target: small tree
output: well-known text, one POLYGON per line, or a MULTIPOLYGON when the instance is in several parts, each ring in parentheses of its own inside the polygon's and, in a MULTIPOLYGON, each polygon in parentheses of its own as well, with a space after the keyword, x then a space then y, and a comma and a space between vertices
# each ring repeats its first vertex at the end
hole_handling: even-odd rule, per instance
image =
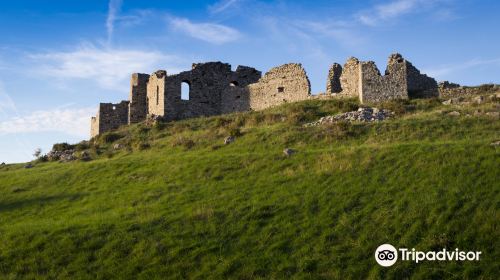
POLYGON ((39 159, 41 157, 42 153, 42 152, 41 148, 36 148, 33 154, 33 156, 37 159, 39 159))

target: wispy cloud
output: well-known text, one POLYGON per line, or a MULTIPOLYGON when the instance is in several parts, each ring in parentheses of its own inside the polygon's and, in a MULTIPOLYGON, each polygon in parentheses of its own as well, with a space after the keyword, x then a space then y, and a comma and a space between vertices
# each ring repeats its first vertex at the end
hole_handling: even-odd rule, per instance
POLYGON ((169 17, 169 21, 170 25, 175 31, 184 32, 189 36, 209 43, 216 44, 222 44, 231 42, 240 39, 242 35, 239 31, 233 28, 224 25, 213 23, 194 23, 189 20, 185 18, 169 17))
POLYGON ((94 81, 103 88, 110 89, 123 88, 131 73, 138 72, 144 72, 148 73, 160 68, 174 71, 178 70, 177 64, 179 60, 174 56, 167 55, 157 51, 131 50, 124 49, 104 48, 97 47, 92 44, 87 43, 80 46, 75 50, 66 52, 51 52, 38 54, 34 54, 30 56, 34 65, 34 70, 37 74, 42 75, 49 76, 59 81, 69 79, 85 79, 94 81))
POLYGON ((79 137, 88 137, 90 125, 90 116, 95 114, 96 108, 56 108, 58 109, 36 111, 24 116, 19 116, 0 122, 0 135, 5 134, 11 134, 33 132, 60 132, 79 137))
POLYGON ((212 5, 210 5, 208 9, 212 14, 216 14, 224 12, 233 7, 239 4, 245 0, 221 0, 212 5))
POLYGON ((108 40, 108 44, 111 44, 112 39, 114 31, 114 25, 120 11, 123 1, 121 0, 110 0, 108 6, 108 11, 106 23, 107 32, 108 40))
POLYGON ((458 64, 441 65, 441 66, 434 68, 424 69, 423 72, 431 76, 441 78, 445 78, 447 75, 462 71, 469 70, 473 68, 488 66, 500 66, 500 57, 495 59, 474 59, 458 64))
POLYGON ((308 34, 312 37, 315 37, 319 39, 323 38, 332 39, 338 43, 347 47, 355 47, 360 45, 364 43, 364 38, 355 32, 349 22, 341 21, 325 21, 303 20, 290 21, 297 28, 308 34))
POLYGON ((13 113, 16 113, 17 111, 14 101, 12 99, 5 89, 3 82, 0 79, 0 120, 1 120, 13 113))
POLYGON ((440 3, 449 2, 446 0, 397 0, 382 4, 377 5, 370 9, 358 13, 357 18, 360 22, 366 25, 375 26, 381 22, 396 18, 405 15, 412 13, 419 12, 424 10, 435 6, 440 3))

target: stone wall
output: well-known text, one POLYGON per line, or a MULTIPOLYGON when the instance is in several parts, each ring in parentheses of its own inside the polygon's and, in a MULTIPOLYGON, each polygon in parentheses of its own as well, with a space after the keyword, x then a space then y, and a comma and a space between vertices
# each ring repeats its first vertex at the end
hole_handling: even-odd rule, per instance
POLYGON ((326 93, 329 94, 336 94, 342 92, 342 88, 340 79, 342 74, 343 69, 341 65, 337 63, 334 63, 330 68, 329 70, 327 82, 326 93))
POLYGON ((359 85, 360 77, 360 61, 356 58, 352 57, 348 59, 343 68, 342 73, 340 78, 341 88, 342 89, 341 94, 349 96, 359 96, 360 92, 360 83, 359 85))
POLYGON ((343 68, 339 65, 335 63, 330 69, 327 81, 327 86, 326 95, 352 96, 359 97, 361 102, 381 102, 393 99, 400 99, 424 97, 434 97, 438 96, 438 88, 435 80, 423 74, 409 62, 398 53, 390 55, 384 76, 383 77, 373 62, 361 62, 356 58, 352 57, 348 59, 343 68))
POLYGON ((393 54, 389 59, 389 66, 394 60, 399 61, 404 60, 407 80, 408 94, 410 98, 422 98, 439 97, 438 85, 435 79, 423 74, 415 67, 408 61, 402 58, 401 54, 393 54))
POLYGON ((209 116, 221 114, 224 108, 230 100, 224 99, 223 91, 232 87, 242 87, 255 82, 261 77, 261 73, 253 68, 239 65, 234 73, 231 69, 231 65, 219 62, 211 62, 207 63, 193 64, 191 71, 182 72, 176 75, 167 76, 165 82, 165 86, 163 110, 160 109, 158 115, 162 116, 167 120, 175 120, 203 116, 209 116), (189 100, 182 100, 181 95, 182 82, 189 84, 189 100))
POLYGON ((97 116, 91 119, 91 137, 95 137, 99 134, 119 128, 120 126, 128 124, 129 110, 129 101, 123 101, 117 104, 107 103, 100 103, 98 111, 97 116))
POLYGON ((394 99, 408 99, 408 94, 405 70, 405 63, 399 63, 392 65, 388 70, 386 75, 382 76, 374 62, 370 61, 360 63, 360 93, 359 97, 361 103, 372 103, 381 102, 394 99))
MULTIPOLYGON (((98 115, 91 120, 91 136, 117 128, 121 125, 140 122, 146 119, 148 115, 158 116, 167 121, 203 116, 209 116, 241 111, 260 110, 286 103, 315 98, 311 93, 311 86, 306 73, 301 64, 292 63, 273 68, 262 77, 260 71, 246 66, 238 66, 235 72, 231 70, 231 65, 219 62, 193 64, 191 70, 168 76, 166 70, 159 70, 150 75, 136 73, 131 76, 130 102, 124 101, 118 104, 104 103, 100 105, 98 115), (189 98, 182 98, 182 83, 187 83, 189 90, 189 98)), ((317 98, 344 97, 357 96, 363 102, 380 102, 393 99, 405 99, 411 97, 424 97, 437 96, 438 92, 435 80, 423 74, 399 54, 390 55, 385 76, 381 75, 374 62, 360 62, 357 58, 350 57, 343 67, 336 63, 331 66, 328 76, 326 94, 317 98)), ((442 93, 448 89, 441 89, 442 93)))
POLYGON ((91 129, 90 133, 91 137, 92 138, 96 136, 100 133, 99 128, 99 119, 98 115, 94 117, 91 117, 91 129))
POLYGON ((147 96, 148 110, 148 114, 152 115, 163 116, 165 111, 164 105, 165 101, 166 84, 167 72, 164 70, 158 70, 150 75, 147 86, 147 96))
POLYGON ((458 84, 447 82, 449 81, 439 82, 438 86, 439 96, 442 98, 466 97, 468 97, 480 94, 489 93, 493 93, 500 92, 500 85, 492 84, 487 84, 475 87, 462 86, 458 84))
POLYGON ((131 78, 131 85, 129 97, 130 104, 129 105, 129 115, 128 124, 137 123, 145 120, 148 113, 147 90, 148 80, 149 82, 150 75, 146 74, 134 73, 131 78))
POLYGON ((285 103, 299 101, 308 99, 311 93, 311 89, 310 82, 304 69, 301 64, 292 63, 273 68, 268 72, 256 83, 248 86, 249 102, 250 109, 255 110, 260 110, 285 103))

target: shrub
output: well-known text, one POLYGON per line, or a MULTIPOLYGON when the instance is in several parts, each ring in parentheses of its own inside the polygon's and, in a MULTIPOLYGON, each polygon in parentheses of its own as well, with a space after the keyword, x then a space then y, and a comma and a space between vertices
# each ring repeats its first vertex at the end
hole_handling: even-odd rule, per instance
POLYGON ((173 147, 175 147, 179 146, 183 147, 187 150, 192 148, 195 146, 195 142, 193 140, 186 137, 180 136, 173 138, 172 142, 171 143, 173 147))
POLYGON ((289 110, 288 111, 286 120, 288 124, 293 125, 298 125, 308 121, 312 121, 318 118, 317 109, 319 109, 315 106, 294 106, 289 110))
POLYGON ((152 146, 148 143, 143 141, 139 141, 134 144, 134 149, 137 150, 145 150, 150 148, 152 146))
POLYGON ((105 144, 113 143, 114 142, 124 137, 123 135, 117 133, 109 132, 111 133, 106 133, 101 135, 99 139, 100 141, 98 142, 105 144))
POLYGON ((167 124, 163 122, 158 121, 154 123, 153 128, 154 130, 158 132, 164 130, 167 126, 167 124))
POLYGON ((78 151, 83 151, 89 149, 90 145, 88 141, 82 141, 80 142, 73 147, 78 151))
POLYGON ((43 162, 47 162, 48 160, 48 156, 46 155, 41 155, 38 157, 37 158, 36 162, 40 162, 39 163, 43 162))
POLYGON ((74 149, 75 146, 64 142, 65 143, 57 143, 53 145, 52 150, 53 151, 64 151, 74 149))
POLYGON ((414 111, 416 109, 415 105, 410 102, 410 100, 404 99, 401 99, 397 100, 393 100, 381 103, 381 108, 387 109, 394 112, 397 115, 402 115, 406 113, 414 111))
POLYGON ((228 128, 227 129, 226 131, 230 136, 237 137, 242 135, 242 133, 239 127, 234 126, 232 126, 228 128))
POLYGON ((220 118, 216 118, 214 124, 216 128, 217 128, 225 127, 232 123, 232 120, 222 117, 218 117, 220 118))
POLYGON ((493 84, 483 84, 478 87, 480 91, 486 93, 495 91, 495 85, 493 84))

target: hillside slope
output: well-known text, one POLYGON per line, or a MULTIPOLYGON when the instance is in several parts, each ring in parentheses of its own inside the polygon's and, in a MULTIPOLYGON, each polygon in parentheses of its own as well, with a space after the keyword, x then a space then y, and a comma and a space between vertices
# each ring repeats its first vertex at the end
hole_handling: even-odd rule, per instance
POLYGON ((89 161, 35 163, 34 168, 24 169, 22 165, 0 166, 0 278, 141 279, 291 279, 430 279, 495 279, 500 273, 500 211, 499 147, 490 144, 500 139, 500 121, 491 112, 498 111, 498 99, 494 98, 481 105, 442 105, 438 99, 387 103, 382 106, 397 112, 397 118, 377 123, 341 123, 315 127, 302 126, 325 115, 357 109, 354 100, 306 101, 264 111, 189 120, 150 126, 136 125, 100 136, 90 147, 83 146, 94 159, 89 161), (374 250, 383 243, 426 251, 444 248, 483 251, 481 262, 399 262, 391 268, 379 267, 373 257, 374 250), (226 135, 236 135, 236 142, 222 145, 226 135), (284 147, 298 151, 289 158, 283 155, 284 147), (459 111, 461 116, 449 115, 450 111, 459 111))

